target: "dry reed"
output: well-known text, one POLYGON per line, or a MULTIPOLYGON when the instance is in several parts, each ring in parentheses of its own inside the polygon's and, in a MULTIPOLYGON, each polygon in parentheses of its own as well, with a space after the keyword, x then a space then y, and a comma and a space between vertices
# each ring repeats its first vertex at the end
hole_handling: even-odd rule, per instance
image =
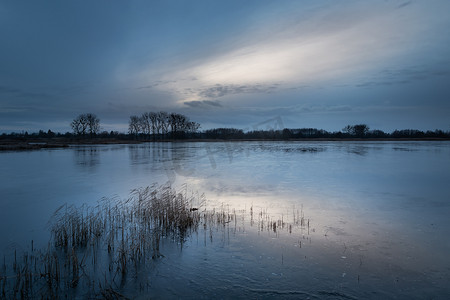
MULTIPOLYGON (((236 210, 223 206, 218 209, 206 210, 204 195, 188 195, 186 186, 183 193, 178 193, 168 185, 135 189, 128 200, 103 199, 94 207, 83 206, 77 207, 64 205, 57 209, 50 222, 51 240, 46 250, 37 250, 32 246, 31 254, 25 253, 22 262, 18 262, 16 253, 12 266, 12 270, 8 269, 5 259, 0 274, 0 298, 22 299, 47 298, 69 298, 82 296, 89 297, 95 296, 114 299, 126 299, 120 292, 127 275, 132 274, 136 276, 154 261, 162 257, 161 244, 162 240, 170 240, 182 246, 186 239, 202 225, 205 233, 205 245, 208 230, 209 238, 213 242, 213 232, 234 225, 235 233, 238 227, 238 216, 236 210)), ((285 223, 284 218, 273 220, 266 210, 261 209, 258 214, 251 205, 250 211, 251 225, 256 224, 259 232, 265 231, 279 234, 283 230, 291 234, 293 225, 309 231, 309 221, 304 218, 303 211, 293 211, 293 223, 289 224, 285 223)), ((240 211, 241 217, 240 222, 244 223, 244 211, 240 211)))

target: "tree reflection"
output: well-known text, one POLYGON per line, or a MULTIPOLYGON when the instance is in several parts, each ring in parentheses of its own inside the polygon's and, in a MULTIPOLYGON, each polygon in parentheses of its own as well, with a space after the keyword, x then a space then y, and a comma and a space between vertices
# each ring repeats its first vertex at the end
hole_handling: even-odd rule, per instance
POLYGON ((100 163, 100 152, 98 148, 96 147, 79 147, 81 148, 76 148, 73 153, 74 153, 74 160, 76 165, 81 167, 84 169, 91 170, 96 168, 100 163))
POLYGON ((143 167, 150 171, 159 171, 162 166, 167 176, 169 182, 172 183, 176 180, 177 175, 185 177, 192 176, 195 170, 189 159, 194 153, 190 152, 190 148, 181 143, 146 143, 148 144, 134 145, 129 145, 129 155, 131 163, 139 167, 143 167))

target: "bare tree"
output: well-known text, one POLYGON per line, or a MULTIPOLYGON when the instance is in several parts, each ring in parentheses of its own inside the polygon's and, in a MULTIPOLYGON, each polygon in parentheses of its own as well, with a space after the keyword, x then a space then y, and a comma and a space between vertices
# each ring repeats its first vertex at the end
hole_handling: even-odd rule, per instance
POLYGON ((165 135, 166 134, 168 133, 169 123, 169 116, 167 112, 161 111, 158 114, 158 126, 160 129, 161 134, 165 135))
POLYGON ((353 133, 353 126, 349 125, 346 126, 342 129, 343 133, 350 135, 354 134, 353 133))
POLYGON ((140 130, 140 119, 138 116, 134 115, 132 116, 130 116, 129 124, 129 128, 128 130, 129 134, 137 136, 140 130))
POLYGON ((369 126, 365 124, 357 124, 359 125, 354 125, 353 128, 354 135, 358 137, 362 137, 366 136, 369 131, 369 126))
POLYGON ((86 132, 86 128, 87 124, 83 116, 84 115, 80 115, 71 122, 71 126, 73 130, 74 134, 79 135, 84 135, 86 132))
POLYGON ((155 134, 157 134, 158 122, 158 114, 154 112, 150 112, 149 111, 148 116, 150 122, 151 128, 150 128, 152 133, 155 134))
POLYGON ((98 134, 100 130, 100 121, 98 117, 94 114, 88 113, 87 115, 86 113, 86 118, 88 126, 88 132, 91 136, 94 135, 98 134))
POLYGON ((146 112, 142 114, 140 118, 140 127, 143 133, 148 136, 151 132, 151 127, 150 116, 148 112, 146 112))
POLYGON ((343 132, 347 134, 352 135, 358 137, 362 137, 366 136, 369 132, 369 126, 365 124, 358 124, 356 125, 347 125, 347 126, 343 128, 343 132))
POLYGON ((171 113, 169 116, 168 121, 170 129, 170 131, 173 135, 176 131, 177 133, 178 125, 177 118, 177 114, 175 113, 171 113))
POLYGON ((189 119, 185 116, 181 114, 175 113, 171 113, 169 116, 169 120, 170 130, 172 134, 181 133, 186 131, 188 126, 186 125, 189 123, 189 119))
POLYGON ((89 114, 82 114, 80 115, 72 121, 71 126, 75 134, 80 135, 86 135, 88 132, 91 136, 97 134, 100 130, 100 121, 95 114, 87 113, 89 114))
POLYGON ((186 123, 186 127, 185 131, 188 133, 195 133, 199 130, 200 126, 200 124, 196 122, 188 122, 186 123))

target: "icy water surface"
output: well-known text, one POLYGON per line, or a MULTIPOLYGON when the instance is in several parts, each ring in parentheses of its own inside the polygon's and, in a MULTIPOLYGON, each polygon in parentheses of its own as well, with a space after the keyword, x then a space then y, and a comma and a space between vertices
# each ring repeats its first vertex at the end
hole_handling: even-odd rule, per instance
MULTIPOLYGON (((163 255, 146 272, 147 280, 145 286, 124 288, 124 293, 133 298, 199 298, 239 298, 351 299, 355 298, 448 299, 450 293, 450 142, 220 142, 215 143, 156 143, 136 145, 76 146, 67 149, 0 153, 0 252, 8 258, 15 251, 30 251, 32 239, 34 247, 45 247, 49 238, 47 224, 54 211, 63 204, 86 204, 94 206, 103 197, 126 199, 133 188, 168 182, 174 187, 204 193, 208 201, 203 206, 235 212, 236 219, 214 230, 200 229, 189 237, 183 246, 166 240, 161 250, 163 255), (300 213, 306 222, 301 227, 294 223, 300 213), (269 225, 278 220, 285 224, 269 225)), ((134 280, 131 276, 128 281, 131 287, 134 280)))

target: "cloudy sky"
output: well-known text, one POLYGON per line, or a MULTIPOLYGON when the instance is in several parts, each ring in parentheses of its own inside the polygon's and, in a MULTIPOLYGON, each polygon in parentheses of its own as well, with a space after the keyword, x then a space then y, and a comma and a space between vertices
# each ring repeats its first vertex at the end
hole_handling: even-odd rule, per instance
POLYGON ((405 128, 450 130, 450 0, 400 1, 305 0, 301 1, 228 0, 94 1, 34 1, 0 0, 0 132, 45 130, 70 131, 69 123, 79 114, 89 112, 97 114, 104 130, 127 131, 129 115, 162 110, 181 113, 202 124, 202 128, 221 127, 250 128, 256 124, 273 119, 287 128, 315 127, 333 131, 342 129, 346 124, 367 123, 370 127, 388 131, 405 128))

